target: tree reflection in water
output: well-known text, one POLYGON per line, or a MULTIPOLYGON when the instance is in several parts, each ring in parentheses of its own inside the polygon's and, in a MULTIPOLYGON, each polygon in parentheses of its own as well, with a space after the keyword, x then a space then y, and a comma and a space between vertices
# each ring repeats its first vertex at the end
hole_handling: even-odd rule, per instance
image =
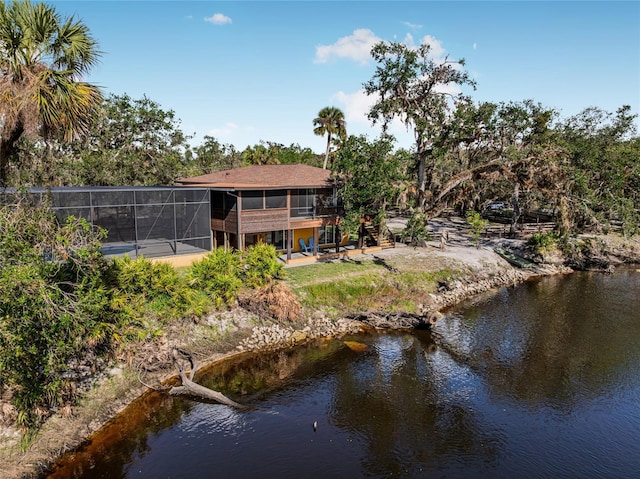
POLYGON ((622 382, 637 381, 637 371, 640 366, 640 324, 637 313, 639 306, 640 276, 628 267, 615 274, 583 273, 565 277, 549 277, 512 288, 505 288, 481 302, 463 303, 451 311, 447 318, 438 325, 437 334, 441 339, 440 344, 458 363, 470 367, 484 378, 496 397, 507 397, 518 403, 534 409, 550 407, 569 413, 578 402, 599 397, 622 382))
POLYGON ((341 341, 318 342, 288 351, 238 357, 203 372, 197 381, 257 410, 228 412, 224 406, 205 405, 153 394, 143 397, 54 471, 55 478, 194 477, 236 478, 248 477, 453 477, 457 478, 566 477, 631 477, 640 467, 640 451, 637 440, 640 417, 640 334, 639 307, 640 275, 630 268, 610 276, 585 274, 548 278, 511 288, 505 288, 452 309, 431 332, 374 334, 346 339, 367 344, 367 348, 341 341))
POLYGON ((449 461, 451 457, 465 456, 467 468, 474 463, 487 465, 496 458, 500 443, 499 431, 487 428, 478 421, 468 395, 472 393, 474 378, 470 376, 460 381, 447 376, 456 365, 451 363, 443 365, 443 355, 434 350, 435 343, 428 333, 416 333, 398 338, 393 336, 379 338, 374 347, 367 355, 354 355, 353 360, 343 363, 338 372, 334 398, 329 414, 336 427, 346 429, 364 446, 363 467, 368 475, 388 477, 415 477, 421 472, 438 469, 440 464, 449 461))

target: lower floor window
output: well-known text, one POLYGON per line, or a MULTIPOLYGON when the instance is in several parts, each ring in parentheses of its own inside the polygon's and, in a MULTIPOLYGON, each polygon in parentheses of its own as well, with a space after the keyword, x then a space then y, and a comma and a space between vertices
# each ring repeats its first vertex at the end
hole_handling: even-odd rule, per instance
POLYGON ((258 243, 262 243, 275 246, 277 250, 285 250, 286 246, 287 232, 282 230, 278 231, 274 231, 262 233, 250 234, 245 234, 245 247, 249 247, 258 243))
MULTIPOLYGON (((282 251, 287 250, 288 239, 289 235, 287 230, 279 230, 262 233, 252 234, 245 234, 245 248, 261 242, 275 246, 277 250, 282 251)), ((336 243, 337 226, 333 225, 329 225, 318 228, 318 246, 332 245, 336 243)))
POLYGON ((336 227, 333 225, 324 226, 319 228, 319 245, 327 245, 336 243, 336 227))
POLYGON ((281 230, 268 232, 267 231, 265 240, 266 244, 270 244, 275 246, 277 250, 285 250, 287 243, 287 230, 281 230))

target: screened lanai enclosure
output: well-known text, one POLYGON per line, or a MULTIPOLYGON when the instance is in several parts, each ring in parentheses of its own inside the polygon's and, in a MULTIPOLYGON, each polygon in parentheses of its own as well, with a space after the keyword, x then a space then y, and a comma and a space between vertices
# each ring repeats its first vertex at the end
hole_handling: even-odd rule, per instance
POLYGON ((49 199, 52 209, 60 220, 72 215, 86 220, 106 230, 108 236, 102 241, 104 255, 114 256, 127 255, 134 257, 142 255, 149 258, 201 253, 211 251, 211 234, 209 190, 205 188, 157 187, 61 187, 52 189, 34 188, 29 192, 39 199, 49 199))

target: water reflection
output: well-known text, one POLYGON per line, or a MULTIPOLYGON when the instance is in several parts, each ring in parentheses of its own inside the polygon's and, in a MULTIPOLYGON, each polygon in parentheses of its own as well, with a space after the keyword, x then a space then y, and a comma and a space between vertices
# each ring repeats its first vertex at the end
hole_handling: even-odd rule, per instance
POLYGON ((500 478, 523 477, 632 477, 640 467, 640 321, 639 308, 640 274, 629 268, 611 276, 588 274, 549 278, 498 291, 451 310, 432 332, 394 333, 347 338, 363 345, 338 341, 322 342, 285 352, 238 357, 204 373, 198 380, 240 402, 257 407, 255 411, 236 411, 220 405, 198 404, 155 394, 146 396, 74 455, 67 458, 50 477, 99 478, 213 477, 217 478, 270 477, 407 477, 500 478))
POLYGON ((640 320, 639 307, 640 275, 628 269, 612 276, 590 273, 574 275, 570 278, 558 277, 547 278, 516 287, 502 289, 499 293, 486 299, 482 304, 463 304, 452 310, 445 320, 438 325, 437 332, 442 338, 442 345, 453 358, 482 375, 497 396, 509 398, 532 407, 553 407, 570 410, 576 402, 601 396, 610 388, 616 388, 620 383, 637 385, 640 347, 640 320))
POLYGON ((449 361, 433 350, 434 341, 428 333, 418 333, 401 337, 391 336, 379 338, 369 355, 356 356, 338 370, 335 394, 329 412, 335 426, 348 432, 363 445, 364 455, 362 465, 366 475, 386 477, 415 477, 430 470, 437 471, 441 462, 462 455, 467 458, 467 467, 474 463, 486 464, 495 460, 500 441, 499 432, 492 428, 483 427, 471 405, 471 399, 465 390, 474 389, 475 378, 471 375, 460 374, 457 365, 449 361))
POLYGON ((153 439, 154 435, 179 421, 180 417, 188 414, 193 405, 184 401, 156 393, 151 393, 143 396, 129 406, 125 414, 118 416, 102 429, 99 435, 94 436, 76 451, 63 457, 46 477, 53 479, 64 479, 88 477, 97 477, 112 478, 125 477, 123 467, 137 458, 143 457, 151 450, 150 443, 153 439))

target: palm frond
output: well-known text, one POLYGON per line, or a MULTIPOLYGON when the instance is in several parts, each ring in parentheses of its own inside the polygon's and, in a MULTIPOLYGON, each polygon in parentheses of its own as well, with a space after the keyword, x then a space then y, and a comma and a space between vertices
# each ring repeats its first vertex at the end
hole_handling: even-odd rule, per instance
POLYGON ((99 87, 82 81, 82 76, 97 64, 100 53, 86 26, 72 17, 64 20, 56 11, 54 7, 41 3, 33 5, 27 0, 15 0, 10 4, 0 3, 0 91, 1 139, 14 138, 16 130, 28 133, 39 133, 45 136, 57 134, 68 141, 89 128, 94 111, 98 109, 103 99, 99 87))

